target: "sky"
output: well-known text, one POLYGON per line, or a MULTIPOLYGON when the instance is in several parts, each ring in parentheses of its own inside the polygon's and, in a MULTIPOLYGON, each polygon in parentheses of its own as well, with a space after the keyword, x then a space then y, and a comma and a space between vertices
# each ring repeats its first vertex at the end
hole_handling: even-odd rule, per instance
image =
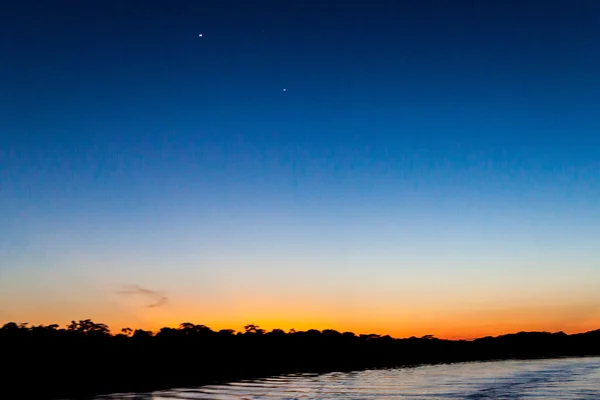
POLYGON ((0 4, 0 208, 0 322, 60 323, 89 318, 112 326, 153 329, 186 321, 239 330, 249 322, 267 329, 331 329, 405 337, 429 334, 447 338, 468 338, 527 330, 578 332, 600 328, 600 133, 600 1, 399 1, 291 0, 269 1, 13 1, 0 4))

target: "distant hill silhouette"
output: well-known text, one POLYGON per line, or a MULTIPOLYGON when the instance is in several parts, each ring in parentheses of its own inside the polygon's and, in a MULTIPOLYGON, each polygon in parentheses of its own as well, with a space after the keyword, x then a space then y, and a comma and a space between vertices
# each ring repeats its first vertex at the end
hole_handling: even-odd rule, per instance
POLYGON ((3 384, 0 394, 13 398, 62 398, 113 392, 146 391, 185 386, 194 386, 222 381, 296 372, 341 371, 414 365, 421 364, 517 358, 600 355, 600 329, 580 334, 537 332, 523 332, 495 337, 486 337, 470 341, 438 339, 429 335, 421 338, 395 339, 389 336, 369 335, 356 335, 350 332, 341 333, 334 330, 310 330, 303 332, 276 330, 268 332, 253 324, 246 325, 244 333, 227 330, 214 331, 203 325, 184 323, 178 328, 162 328, 157 333, 141 330, 123 329, 119 334, 111 334, 107 326, 82 319, 61 330, 58 325, 32 326, 26 324, 6 323, 0 330, 0 346, 3 364, 3 384))

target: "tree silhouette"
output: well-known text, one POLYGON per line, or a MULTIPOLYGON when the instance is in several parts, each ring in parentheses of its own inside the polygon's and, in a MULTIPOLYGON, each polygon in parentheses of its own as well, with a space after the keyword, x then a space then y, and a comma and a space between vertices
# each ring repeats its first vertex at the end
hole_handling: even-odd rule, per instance
POLYGON ((5 324, 0 329, 1 330, 6 332, 11 331, 16 331, 22 328, 16 323, 14 322, 10 322, 5 324))
POLYGON ((118 334, 112 336, 107 326, 87 319, 72 322, 62 330, 57 324, 33 326, 11 322, 0 327, 0 348, 3 352, 3 362, 11 367, 3 372, 3 396, 9 398, 18 398, 23 389, 21 383, 23 376, 37 384, 27 388, 29 398, 68 398, 114 392, 145 392, 177 386, 194 386, 220 381, 252 378, 284 373, 351 370, 367 368, 392 367, 430 363, 517 358, 593 355, 600 355, 600 330, 570 335, 563 333, 527 332, 477 339, 471 341, 438 339, 431 335, 406 339, 394 339, 388 335, 341 333, 333 329, 300 331, 275 329, 267 333, 255 323, 245 325, 242 333, 235 334, 233 329, 225 329, 215 332, 205 325, 184 322, 177 328, 163 327, 156 333, 140 329, 123 328, 118 334))
POLYGON ((89 319, 81 320, 77 322, 73 321, 69 324, 67 329, 70 331, 78 332, 86 334, 91 334, 106 335, 110 333, 110 331, 107 325, 99 323, 94 323, 89 319))
POLYGON ((234 335, 235 334, 235 330, 231 329, 223 329, 218 332, 220 336, 225 336, 229 337, 234 335))
POLYGON ((137 339, 144 339, 149 338, 153 336, 153 333, 150 331, 148 331, 140 329, 136 329, 133 333, 132 338, 137 339))
POLYGON ((244 326, 245 332, 246 334, 250 334, 263 335, 265 332, 265 330, 260 328, 259 326, 252 323, 244 326))

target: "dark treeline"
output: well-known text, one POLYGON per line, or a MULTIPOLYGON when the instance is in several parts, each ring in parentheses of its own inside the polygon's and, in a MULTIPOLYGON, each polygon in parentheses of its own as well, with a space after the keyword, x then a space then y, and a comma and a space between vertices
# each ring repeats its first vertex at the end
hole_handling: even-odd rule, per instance
POLYGON ((0 328, 0 346, 3 368, 3 394, 17 394, 29 398, 44 398, 73 397, 112 392, 147 391, 172 387, 191 386, 230 380, 296 372, 338 371, 415 365, 420 364, 516 358, 532 358, 566 356, 600 355, 600 330, 570 335, 564 333, 526 332, 471 340, 444 340, 429 336, 419 338, 399 339, 376 335, 356 335, 350 332, 341 333, 334 330, 310 330, 302 332, 275 330, 267 332, 252 324, 246 326, 244 332, 229 330, 214 331, 203 325, 184 323, 178 328, 163 328, 157 333, 141 330, 124 329, 118 334, 111 334, 106 325, 84 320, 72 323, 62 330, 56 325, 43 326, 9 323, 0 328))

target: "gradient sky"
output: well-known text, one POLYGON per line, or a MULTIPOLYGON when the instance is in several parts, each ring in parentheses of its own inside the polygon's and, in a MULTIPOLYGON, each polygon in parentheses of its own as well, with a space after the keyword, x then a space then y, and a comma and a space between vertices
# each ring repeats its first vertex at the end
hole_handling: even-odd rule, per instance
POLYGON ((405 336, 471 337, 525 330, 582 331, 600 328, 600 1, 247 1, 11 1, 0 6, 0 322, 61 323, 88 317, 117 329, 127 326, 153 329, 186 321, 238 330, 251 321, 265 328, 329 328, 405 336), (132 294, 131 285, 158 292, 132 294), (168 300, 149 308, 160 295, 168 300))

